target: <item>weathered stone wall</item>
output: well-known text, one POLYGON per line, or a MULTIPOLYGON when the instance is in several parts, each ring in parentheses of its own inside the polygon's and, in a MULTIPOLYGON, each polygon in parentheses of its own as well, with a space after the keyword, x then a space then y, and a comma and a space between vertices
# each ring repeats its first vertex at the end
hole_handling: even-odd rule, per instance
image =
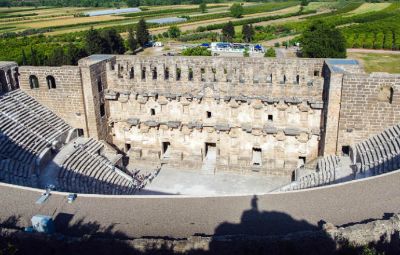
POLYGON ((20 88, 25 92, 36 99, 41 104, 49 108, 73 127, 81 129, 87 134, 86 122, 82 86, 81 75, 79 67, 74 66, 48 67, 23 66, 19 68, 20 77, 19 75, 20 88), (36 76, 39 83, 39 88, 31 88, 30 80, 30 76, 36 76), (51 76, 55 78, 55 88, 50 88, 46 79, 51 76))
POLYGON ((123 149, 125 144, 129 144, 131 157, 140 160, 147 160, 155 163, 161 159, 163 155, 162 143, 167 141, 170 145, 169 152, 169 164, 174 163, 176 167, 191 168, 199 168, 206 154, 206 143, 215 143, 218 152, 217 159, 218 165, 216 170, 237 171, 242 172, 251 171, 287 175, 297 167, 299 157, 310 159, 317 157, 320 118, 321 111, 318 105, 314 105, 307 102, 278 100, 265 101, 258 99, 248 99, 244 97, 239 100, 234 98, 228 99, 216 99, 212 96, 208 95, 200 99, 183 97, 173 99, 160 96, 143 97, 143 95, 130 94, 127 99, 109 100, 113 126, 113 143, 123 149), (253 164, 253 148, 261 149, 262 163, 258 166, 253 164), (207 112, 212 115, 208 119, 207 112))
MULTIPOLYGON (((23 90, 54 111, 74 127, 83 129, 86 135, 111 142, 121 149, 126 151, 133 164, 138 161, 157 164, 166 159, 171 166, 192 169, 201 167, 207 152, 208 144, 216 147, 216 170, 243 172, 257 172, 288 176, 303 160, 310 161, 321 155, 340 153, 342 146, 351 145, 381 131, 388 126, 398 123, 400 106, 398 97, 399 75, 377 74, 367 75, 357 61, 351 60, 239 58, 180 57, 153 57, 94 55, 80 61, 78 67, 21 67, 19 72, 14 62, 10 67, 16 78, 10 84, 6 74, 3 83, 17 86, 19 78, 23 90), (40 87, 32 89, 29 80, 30 75, 36 75, 40 87), (56 88, 49 88, 47 81, 48 75, 55 78, 56 88), (164 155, 166 145, 168 149, 168 155, 164 155)), ((3 62, 3 68, 11 64, 3 62)))
POLYGON ((0 94, 6 92, 16 89, 19 87, 18 68, 18 67, 17 63, 13 62, 0 62, 0 94))
POLYGON ((321 91, 323 59, 287 59, 245 58, 220 58, 198 57, 159 57, 155 58, 147 57, 117 56, 115 66, 109 66, 109 80, 110 88, 130 91, 133 90, 145 92, 161 92, 175 94, 191 93, 195 95, 204 93, 206 88, 212 89, 217 97, 244 95, 249 96, 284 96, 288 97, 293 96, 321 100, 321 91))
POLYGON ((338 127, 340 106, 342 89, 343 72, 334 72, 330 66, 325 65, 323 72, 324 81, 323 100, 324 104, 322 117, 321 122, 321 127, 323 128, 322 137, 320 144, 320 149, 319 151, 321 155, 331 155, 336 153, 337 142, 338 136, 338 127))
POLYGON ((88 136, 101 140, 105 140, 109 141, 108 118, 110 115, 109 108, 104 99, 104 91, 108 88, 107 71, 106 67, 108 62, 114 61, 114 56, 106 56, 94 55, 79 61, 79 66, 82 76, 82 82, 84 97, 84 102, 87 116, 88 130, 88 136), (104 106, 102 114, 101 107, 104 106))
POLYGON ((344 74, 343 79, 342 94, 339 125, 338 138, 337 153, 341 153, 342 146, 351 145, 359 142, 373 135, 382 132, 385 128, 400 123, 400 99, 399 95, 400 85, 400 75, 393 75, 382 73, 373 73, 371 74, 344 74))
POLYGON ((122 149, 126 148, 132 159, 143 160, 156 163, 163 158, 163 143, 169 143, 168 163, 185 169, 200 168, 207 151, 206 143, 216 144, 217 152, 217 170, 233 171, 245 173, 250 171, 281 175, 288 175, 299 165, 299 160, 311 160, 317 158, 322 102, 323 77, 321 77, 323 61, 306 59, 292 60, 276 60, 268 59, 184 57, 174 58, 148 58, 117 56, 115 64, 108 66, 108 82, 110 90, 106 93, 113 124, 113 143, 122 149), (255 164, 255 153, 261 153, 261 163, 255 164))

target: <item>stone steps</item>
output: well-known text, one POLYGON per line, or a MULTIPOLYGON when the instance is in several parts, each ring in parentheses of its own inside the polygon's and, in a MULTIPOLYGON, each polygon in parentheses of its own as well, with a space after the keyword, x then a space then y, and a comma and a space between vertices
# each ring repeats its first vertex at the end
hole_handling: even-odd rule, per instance
POLYGON ((289 185, 282 188, 281 190, 284 191, 304 189, 316 187, 330 184, 335 182, 336 178, 336 172, 338 167, 340 167, 340 158, 334 155, 330 155, 328 156, 319 158, 317 161, 317 167, 316 172, 306 175, 293 182, 289 185))
POLYGON ((0 155, 2 162, 3 171, 7 171, 7 178, 3 180, 10 183, 36 187, 38 178, 34 174, 37 170, 37 163, 40 156, 65 132, 73 129, 67 124, 48 109, 20 90, 15 90, 0 96, 0 155), (6 167, 5 162, 8 162, 6 167))
POLYGON ((375 175, 395 170, 400 168, 400 127, 396 125, 385 130, 379 134, 375 135, 364 141, 356 145, 357 158, 359 159, 361 166, 361 172, 365 172, 369 171, 373 175, 375 175))
POLYGON ((85 143, 75 144, 74 146, 75 150, 64 162, 58 177, 63 190, 71 192, 105 194, 133 194, 135 190, 130 187, 133 185, 132 181, 127 179, 116 172, 114 166, 105 158, 98 153, 104 146, 103 144, 93 139, 89 139, 85 143))

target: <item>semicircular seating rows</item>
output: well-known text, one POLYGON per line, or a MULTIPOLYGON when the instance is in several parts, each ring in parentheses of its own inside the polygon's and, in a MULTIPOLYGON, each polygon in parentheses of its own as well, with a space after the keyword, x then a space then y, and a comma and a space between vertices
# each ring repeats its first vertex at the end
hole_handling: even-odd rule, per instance
POLYGON ((367 176, 376 175, 383 173, 392 171, 400 168, 400 125, 396 125, 386 129, 382 132, 378 134, 373 136, 366 140, 355 145, 356 153, 356 161, 358 164, 359 171, 367 176))
MULTIPOLYGON (((394 125, 375 135, 353 146, 353 172, 354 174, 353 179, 358 179, 376 175, 400 169, 400 125, 394 125)), ((336 156, 328 156, 318 160, 317 171, 303 177, 279 189, 281 191, 286 191, 310 188, 319 186, 332 184, 337 182, 337 172, 340 165, 340 158, 336 156)))
POLYGON ((0 95, 0 182, 32 187, 39 187, 41 173, 47 169, 51 169, 55 173, 59 188, 63 191, 85 193, 108 194, 132 194, 137 190, 142 188, 155 177, 159 169, 146 175, 137 173, 131 176, 119 169, 104 156, 99 153, 105 145, 97 140, 78 137, 67 143, 65 136, 75 130, 50 110, 39 103, 34 99, 19 89, 0 95), (64 150, 68 145, 73 143, 73 154, 68 154, 60 168, 56 163, 57 168, 47 168, 49 161, 42 162, 43 155, 51 155, 54 164, 54 158, 64 150), (86 141, 80 144, 76 141, 86 141))
POLYGON ((326 185, 333 183, 336 179, 336 170, 340 165, 340 158, 333 155, 328 156, 319 158, 317 162, 317 168, 315 172, 309 174, 304 176, 293 182, 281 188, 280 191, 285 191, 305 189, 315 187, 326 185))
POLYGON ((63 134, 73 129, 69 125, 48 109, 41 105, 31 97, 19 90, 15 90, 0 96, 0 181, 4 181, 13 184, 23 185, 37 187, 38 172, 37 165, 41 154, 47 149, 51 148, 53 143, 63 134))
POLYGON ((119 195, 122 194, 133 194, 139 186, 139 183, 133 178, 124 173, 113 165, 110 161, 98 153, 104 146, 103 144, 93 139, 87 139, 87 141, 80 143, 74 142, 74 150, 72 153, 64 162, 58 176, 59 189, 71 192, 82 193, 109 194, 119 195))

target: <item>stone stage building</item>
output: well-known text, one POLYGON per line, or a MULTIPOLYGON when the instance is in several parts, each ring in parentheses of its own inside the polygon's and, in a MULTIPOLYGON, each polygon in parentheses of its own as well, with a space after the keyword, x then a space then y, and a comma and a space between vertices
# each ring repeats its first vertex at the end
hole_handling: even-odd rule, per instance
POLYGON ((107 141, 126 153, 131 164, 140 163, 152 165, 164 163, 176 168, 201 170, 205 172, 224 171, 290 176, 297 167, 324 155, 352 153, 352 145, 400 122, 400 76, 383 73, 366 74, 357 61, 337 59, 278 59, 272 58, 150 57, 105 55, 93 55, 79 61, 78 66, 47 67, 18 66, 14 63, 0 62, 0 90, 5 92, 19 86, 22 90, 50 109, 85 136, 107 141))

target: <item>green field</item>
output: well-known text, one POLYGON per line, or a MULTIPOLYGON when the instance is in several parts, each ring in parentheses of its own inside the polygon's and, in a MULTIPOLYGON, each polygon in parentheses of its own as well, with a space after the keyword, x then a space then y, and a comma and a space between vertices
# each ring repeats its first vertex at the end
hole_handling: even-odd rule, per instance
POLYGON ((171 24, 147 24, 154 40, 159 40, 164 42, 173 41, 184 43, 192 43, 216 41, 221 40, 220 36, 222 27, 229 21, 233 22, 236 31, 233 42, 243 42, 241 31, 243 25, 252 24, 255 32, 252 42, 257 43, 262 43, 281 38, 296 38, 313 21, 320 19, 339 27, 346 39, 348 48, 358 48, 400 50, 400 3, 389 2, 379 3, 371 3, 347 1, 312 2, 300 9, 300 1, 287 1, 285 2, 244 2, 243 7, 243 15, 240 19, 232 17, 229 9, 232 2, 224 2, 216 4, 209 4, 206 13, 202 13, 197 5, 156 6, 142 6, 143 11, 139 13, 87 17, 82 15, 85 11, 105 9, 90 7, 66 7, 62 8, 52 7, 22 7, 0 8, 0 60, 13 60, 21 63, 23 59, 22 54, 24 50, 28 59, 33 49, 41 56, 47 56, 56 48, 62 47, 65 51, 68 44, 73 44, 77 47, 82 49, 85 43, 83 39, 86 31, 92 28, 102 30, 113 28, 126 39, 128 29, 135 29, 138 21, 142 18, 146 20, 159 18, 183 16, 189 20, 175 24, 181 29, 181 35, 177 38, 169 38, 167 31, 171 24))
POLYGON ((396 73, 400 73, 400 54, 392 54, 378 53, 380 54, 372 53, 348 53, 348 58, 357 59, 362 63, 364 67, 367 72, 381 72, 396 73))

